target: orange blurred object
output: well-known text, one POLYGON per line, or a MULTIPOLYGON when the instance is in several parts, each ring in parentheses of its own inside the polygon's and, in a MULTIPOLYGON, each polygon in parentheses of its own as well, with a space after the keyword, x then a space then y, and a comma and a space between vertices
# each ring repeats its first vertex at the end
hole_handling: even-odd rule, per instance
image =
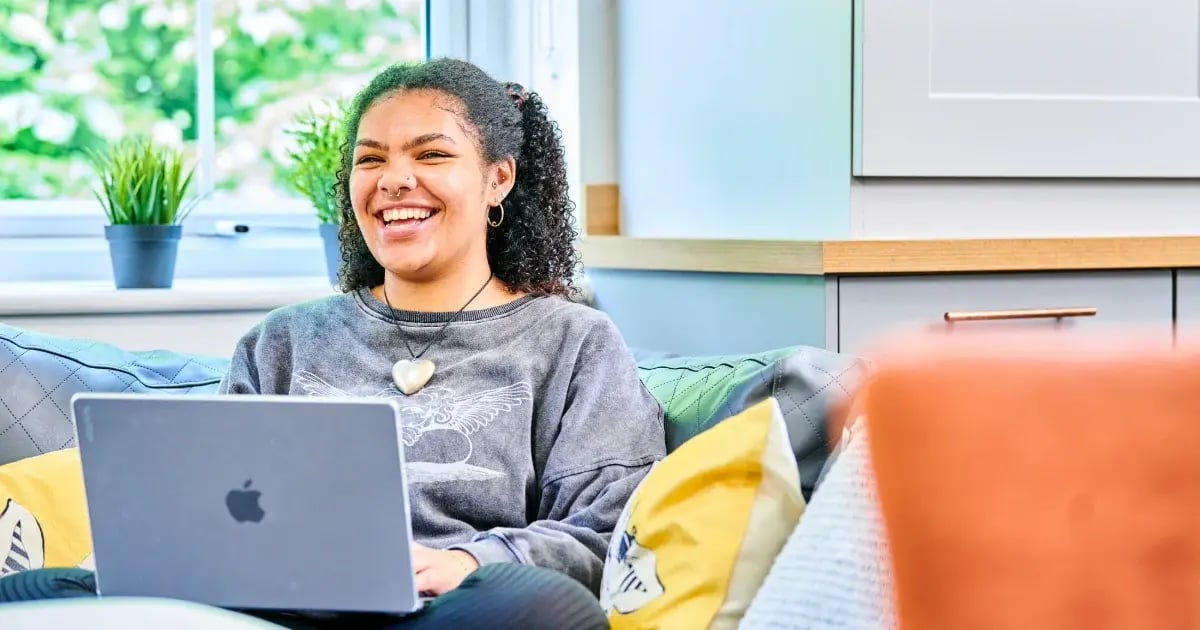
POLYGON ((870 356, 877 369, 857 400, 870 426, 873 463, 895 571, 898 616, 903 630, 948 629, 1075 630, 1200 628, 1200 353, 1197 348, 1167 348, 1147 335, 1110 331, 1103 333, 1000 333, 963 336, 907 335, 870 356))

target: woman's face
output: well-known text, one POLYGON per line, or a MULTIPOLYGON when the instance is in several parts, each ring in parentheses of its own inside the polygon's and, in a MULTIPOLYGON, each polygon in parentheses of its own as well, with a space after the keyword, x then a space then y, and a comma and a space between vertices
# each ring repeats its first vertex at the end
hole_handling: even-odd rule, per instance
POLYGON ((511 188, 513 169, 512 159, 485 166, 474 138, 463 129, 464 123, 452 110, 459 109, 453 98, 431 90, 401 92, 374 103, 361 117, 354 146, 349 184, 351 202, 359 228, 372 255, 387 271, 409 280, 433 280, 460 265, 486 264, 486 238, 488 209, 498 204, 511 188))

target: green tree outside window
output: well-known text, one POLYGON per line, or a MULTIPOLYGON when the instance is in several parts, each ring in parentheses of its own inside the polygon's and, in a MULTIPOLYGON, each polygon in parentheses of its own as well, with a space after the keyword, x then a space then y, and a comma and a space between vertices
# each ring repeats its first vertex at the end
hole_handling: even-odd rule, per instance
MULTIPOLYGON (((199 122, 197 118, 196 0, 5 0, 0 11, 0 101, 0 199, 91 199, 96 181, 87 161, 88 152, 125 137, 140 135, 179 145, 188 160, 195 160, 199 122)), ((286 180, 286 160, 293 141, 286 131, 295 114, 350 95, 384 65, 424 56, 424 0, 198 0, 214 1, 211 33, 215 132, 214 178, 218 195, 243 198, 299 197, 286 180)))

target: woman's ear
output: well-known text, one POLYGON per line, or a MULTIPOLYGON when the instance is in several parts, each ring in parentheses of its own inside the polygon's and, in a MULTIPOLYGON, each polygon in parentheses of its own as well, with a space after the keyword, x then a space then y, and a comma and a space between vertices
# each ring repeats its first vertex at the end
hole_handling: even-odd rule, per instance
POLYGON ((497 162, 493 168, 491 191, 492 197, 489 205, 494 207, 502 203, 511 191, 515 184, 516 168, 515 159, 510 156, 497 162))

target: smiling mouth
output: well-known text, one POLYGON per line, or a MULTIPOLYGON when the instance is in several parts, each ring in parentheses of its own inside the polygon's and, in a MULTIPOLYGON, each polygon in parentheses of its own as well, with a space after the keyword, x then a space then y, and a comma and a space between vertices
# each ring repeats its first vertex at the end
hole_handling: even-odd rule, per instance
POLYGON ((416 225, 427 220, 436 215, 439 211, 435 209, 425 208, 395 208, 382 211, 377 215, 379 220, 386 226, 416 225))

